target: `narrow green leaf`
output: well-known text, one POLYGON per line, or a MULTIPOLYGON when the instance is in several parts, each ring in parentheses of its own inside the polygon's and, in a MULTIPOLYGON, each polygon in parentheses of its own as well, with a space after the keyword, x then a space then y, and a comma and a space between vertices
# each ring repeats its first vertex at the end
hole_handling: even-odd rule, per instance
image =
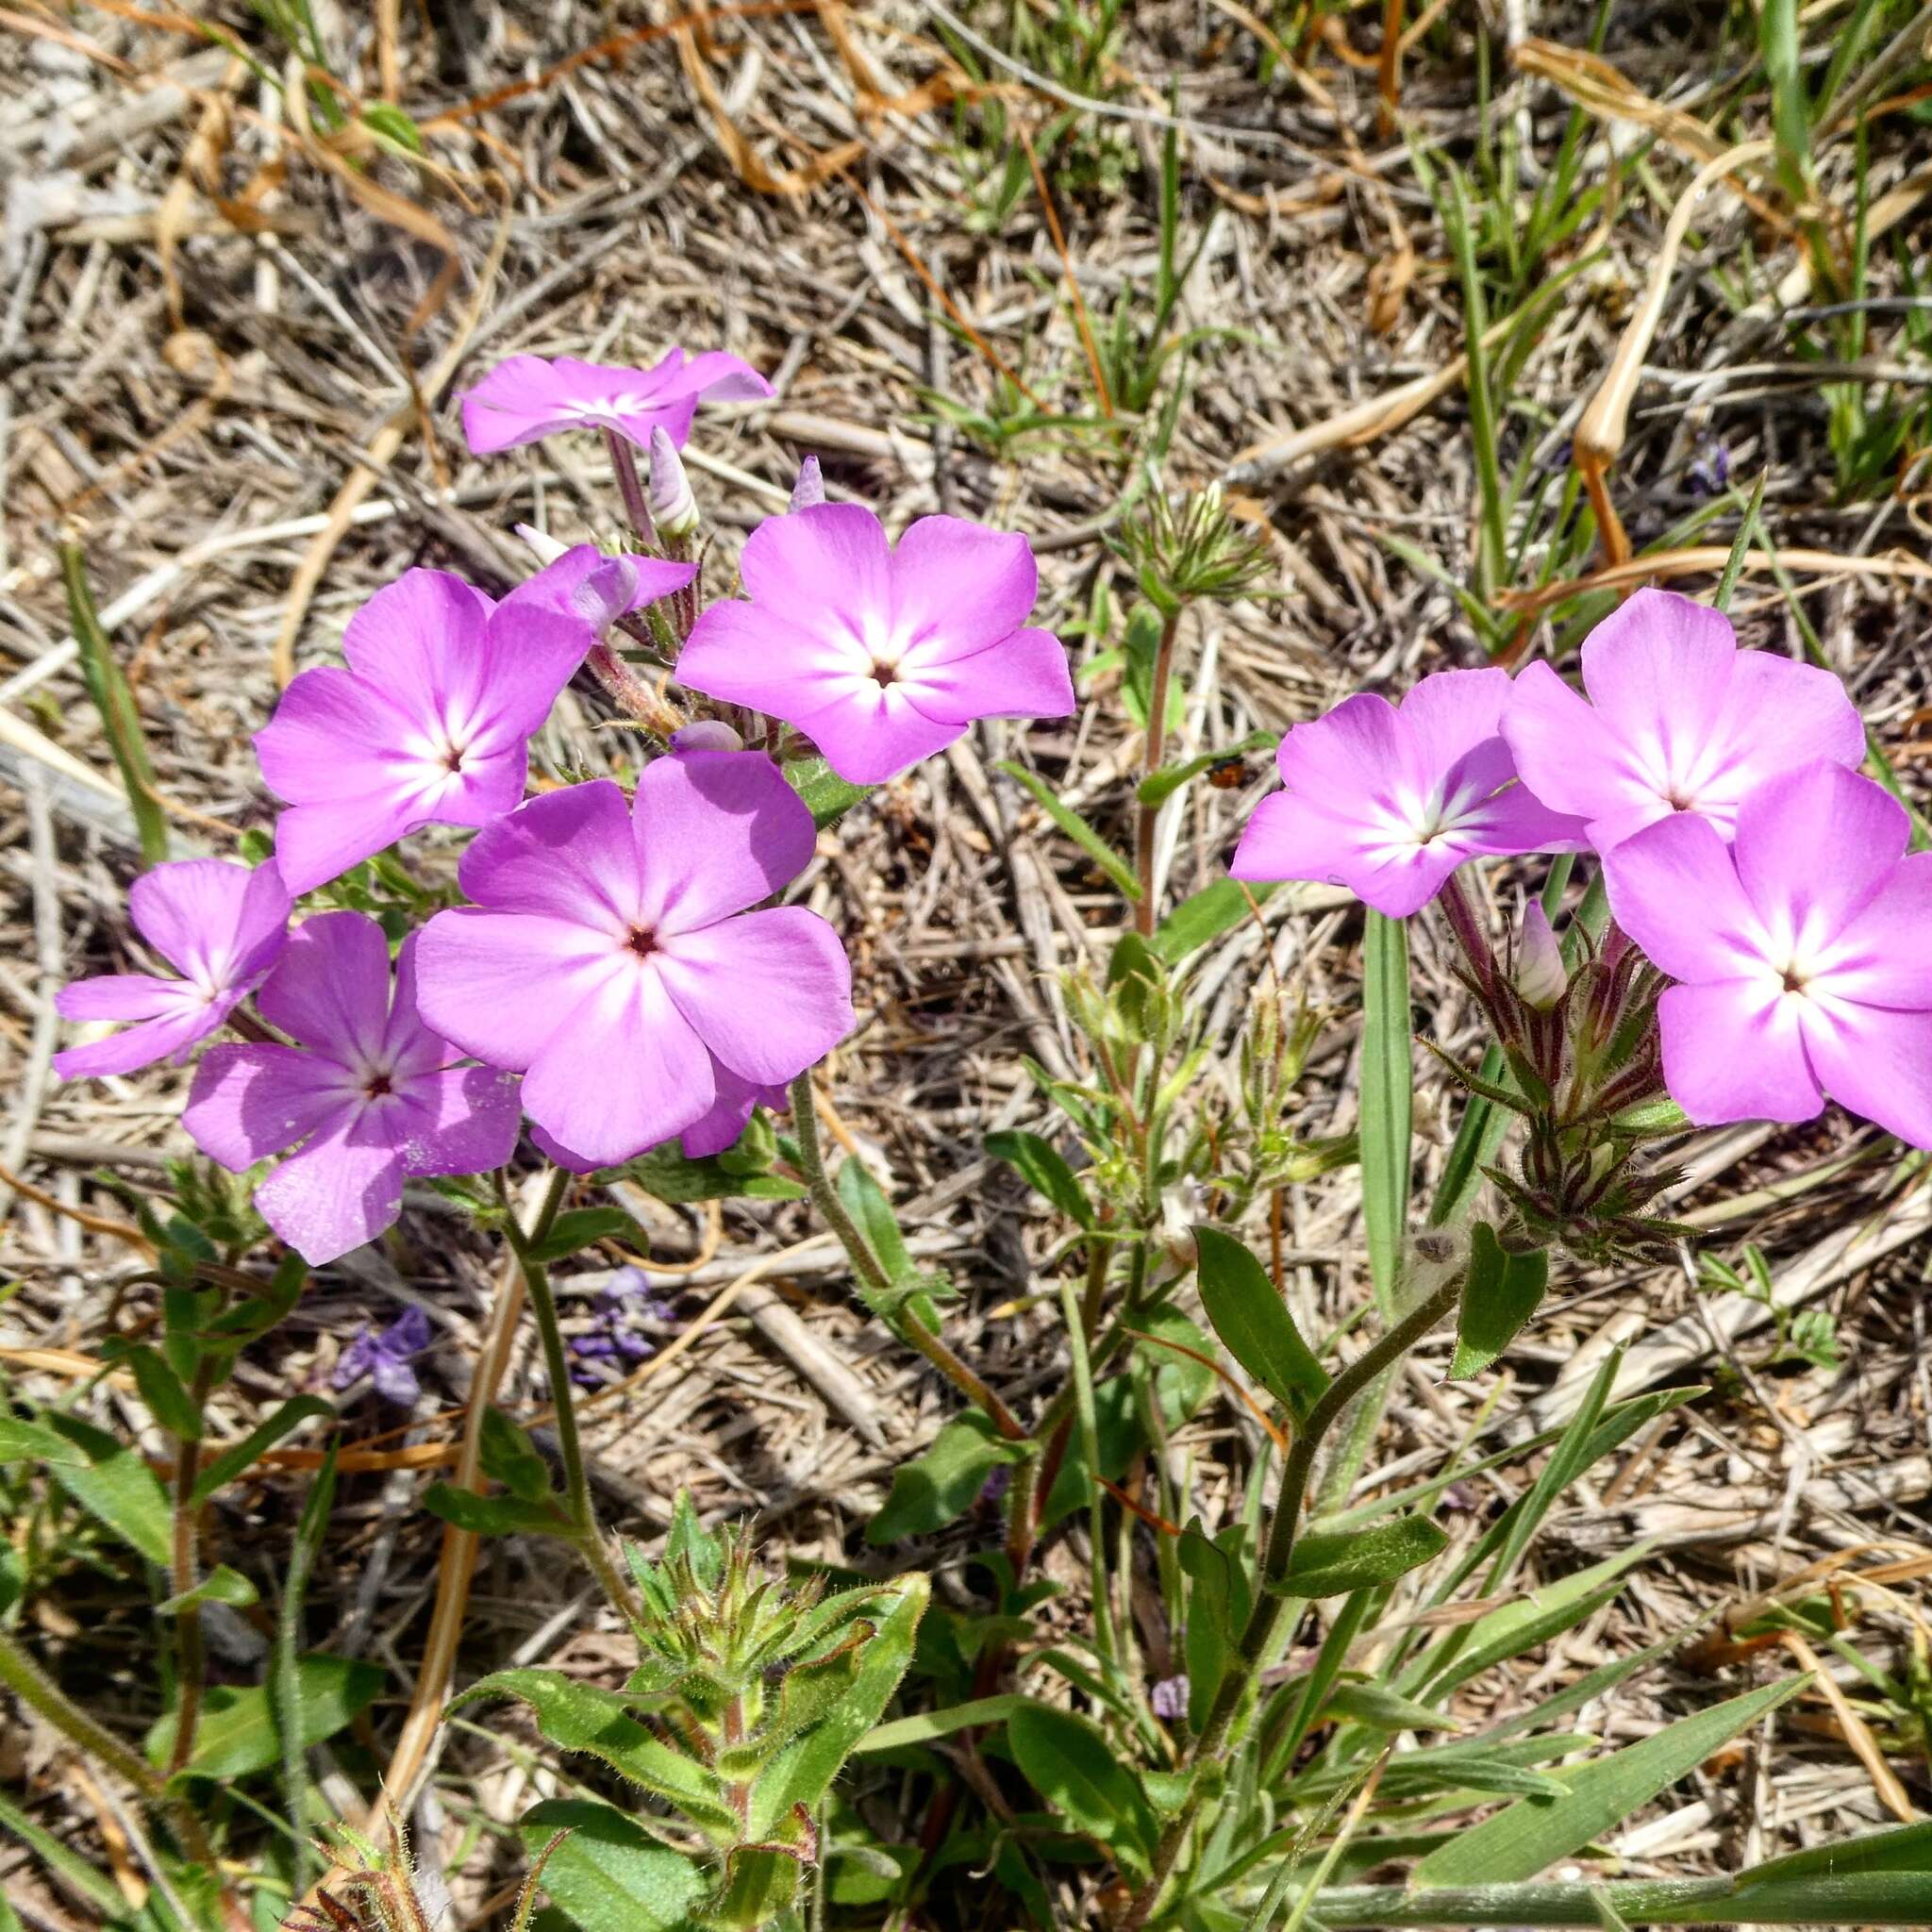
POLYGON ((156 1606, 156 1614, 163 1616, 178 1615, 184 1608, 210 1602, 218 1602, 236 1607, 250 1607, 258 1601, 258 1593, 251 1580, 225 1565, 217 1565, 192 1590, 168 1598, 156 1606))
POLYGON ((1141 781, 1136 791, 1137 801, 1143 806, 1158 808, 1178 789, 1205 772, 1232 758, 1240 758, 1259 748, 1272 747, 1277 742, 1276 733, 1257 730, 1236 743, 1219 750, 1201 754, 1179 763, 1163 766, 1141 781))
POLYGON ((1363 1213, 1376 1305, 1385 1321, 1395 1319, 1407 1226, 1411 1175, 1412 1038, 1407 925, 1371 909, 1365 912, 1363 1034, 1360 1059, 1360 1115, 1358 1128, 1363 1191, 1363 1213))
POLYGON ((988 1155, 1011 1164, 1033 1189, 1081 1227, 1090 1228, 1093 1223, 1093 1209, 1067 1161, 1050 1142, 1035 1133, 1016 1130, 992 1133, 983 1142, 988 1155))
POLYGON ((842 815, 869 795, 872 788, 854 784, 840 777, 821 756, 790 760, 780 766, 783 774, 809 809, 819 830, 838 821, 842 815))
POLYGON ((612 1170, 658 1199, 673 1206, 715 1199, 748 1198, 780 1201, 803 1198, 806 1189, 777 1174, 741 1171, 720 1156, 689 1160, 670 1142, 612 1170))
POLYGON ((1244 1369, 1295 1416, 1301 1418, 1327 1388, 1329 1378, 1307 1344, 1268 1273, 1241 1241, 1205 1224, 1196 1228, 1199 1289, 1203 1306, 1217 1334, 1244 1369))
POLYGON ((1274 882, 1248 883, 1223 877, 1185 900, 1158 924, 1151 943, 1155 953, 1170 966, 1252 916, 1250 899, 1256 905, 1264 904, 1280 887, 1274 882))
POLYGON ((75 1468, 85 1468, 90 1460, 84 1451, 51 1429, 33 1423, 0 1416, 0 1464, 21 1460, 75 1468))
POLYGON ((192 1395, 158 1350, 146 1345, 138 1345, 120 1351, 122 1358, 133 1374, 141 1397, 157 1424, 179 1441, 199 1441, 203 1432, 203 1417, 192 1395))
POLYGON ((874 1726, 854 1748, 854 1755, 872 1755, 918 1746, 969 1728, 984 1728, 1005 1724, 1014 1713, 1031 1701, 1019 1693, 1001 1693, 988 1697, 971 1700, 938 1710, 900 1718, 874 1726))
POLYGON ((1479 1222, 1473 1230, 1471 1257, 1459 1304, 1457 1348, 1448 1373, 1450 1379, 1463 1379, 1479 1374, 1497 1359, 1533 1314, 1547 1290, 1548 1252, 1540 1250, 1526 1256, 1505 1253, 1491 1224, 1479 1222))
POLYGON ((1145 1872, 1158 1834, 1152 1809, 1120 1754, 1095 1724, 1071 1712, 1035 1704, 1014 1713, 1008 1722, 1008 1741, 1015 1759, 1030 1783, 1080 1830, 1097 1840, 1131 1870, 1145 1872))
POLYGON ((1674 1723, 1656 1734, 1596 1761, 1565 1770, 1569 1794, 1562 1799, 1524 1799, 1428 1855, 1416 1869, 1415 1881, 1424 1886, 1498 1884, 1528 1879, 1603 1835, 1702 1763, 1723 1745, 1797 1692, 1807 1679, 1798 1676, 1751 1691, 1674 1723))
MULTIPOLYGON (((282 1750, 267 1688, 216 1685, 207 1690, 187 1774, 224 1780, 242 1777, 267 1769, 276 1762, 282 1750)), ((298 1658, 295 1671, 302 1748, 323 1742, 343 1728, 380 1693, 387 1677, 381 1666, 363 1659, 314 1654, 298 1658)), ((166 1764, 173 1741, 175 1722, 171 1712, 152 1727, 145 1744, 151 1762, 166 1764)))
POLYGON ((527 1433, 502 1410, 491 1405, 485 1411, 479 1441, 480 1464, 485 1474, 507 1487, 514 1497, 526 1504, 541 1504, 551 1495, 553 1485, 549 1465, 536 1448, 527 1433))
POLYGON ((930 1535, 963 1514, 975 1501, 994 1470, 1019 1460, 1019 1449, 999 1436, 989 1418, 974 1409, 947 1422, 925 1453, 894 1470, 889 1497, 866 1527, 866 1541, 878 1546, 910 1536, 930 1535))
POLYGON ((256 1428, 203 1466, 192 1491, 193 1504, 198 1507, 254 1464, 263 1453, 309 1419, 336 1417, 332 1404, 315 1395, 298 1395, 282 1404, 256 1428))
POLYGON ((1013 761, 1000 761, 996 768, 1021 783, 1058 828, 1097 863, 1125 898, 1138 905, 1142 891, 1131 864, 1115 851, 1085 819, 1064 804, 1039 776, 1013 761))
POLYGON ((592 1208, 558 1213, 543 1240, 530 1247, 530 1260, 543 1266, 567 1258, 600 1241, 619 1237, 635 1240, 639 1229, 629 1214, 616 1208, 592 1208))
POLYGON ((1396 1731, 1410 1729, 1436 1731, 1459 1728, 1459 1720, 1406 1698, 1380 1685, 1365 1682, 1344 1682, 1337 1684, 1327 1699, 1326 1713, 1382 1730, 1396 1731))
POLYGON ((271 1719, 282 1767, 283 1800, 290 1822, 298 1884, 315 1860, 307 1841, 309 1788, 306 1752, 301 1736, 301 1654, 308 1584, 326 1534, 336 1489, 338 1447, 330 1442, 315 1481, 305 1498, 295 1532, 277 1615, 267 1681, 271 1719))
POLYGON ((531 1501, 513 1495, 482 1496, 454 1485, 441 1482, 430 1485, 422 1495, 422 1507, 441 1520, 471 1534, 485 1536, 525 1534, 562 1535, 570 1526, 556 1502, 531 1501))
POLYGON ((1721 612, 1727 612, 1739 579, 1755 539, 1768 481, 1768 468, 1761 472, 1755 486, 1713 599, 1713 607, 1721 612))
POLYGON ((104 1432, 71 1417, 49 1414, 44 1424, 80 1452, 85 1460, 79 1465, 52 1464, 55 1480, 87 1509, 151 1562, 165 1568, 172 1558, 172 1508, 161 1485, 143 1459, 104 1432))
POLYGON ((1363 1588, 1383 1585, 1433 1558, 1448 1544, 1447 1533, 1424 1517, 1409 1515, 1358 1532, 1338 1535, 1306 1533, 1297 1540, 1286 1575, 1274 1589, 1279 1595, 1295 1598, 1316 1598, 1343 1595, 1363 1588))
POLYGON ((566 1834, 544 1865, 541 1887, 582 1932, 689 1932, 696 1924, 698 1907, 711 1889, 712 1875, 700 1864, 658 1841, 637 1822, 612 1807, 596 1801, 550 1800, 536 1805, 518 1823, 527 1856, 537 1857, 558 1833, 566 1834))

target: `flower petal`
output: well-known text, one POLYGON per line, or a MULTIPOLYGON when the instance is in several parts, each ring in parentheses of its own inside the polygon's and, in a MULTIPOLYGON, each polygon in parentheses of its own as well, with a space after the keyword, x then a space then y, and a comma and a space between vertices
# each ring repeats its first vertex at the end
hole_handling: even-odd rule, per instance
POLYGON ((1588 820, 1599 851, 1669 812, 1669 805, 1636 778, 1616 739, 1600 715, 1545 662, 1528 665, 1517 677, 1500 726, 1524 787, 1550 810, 1588 820))
POLYGON ((1338 818, 1291 791, 1267 794, 1254 809, 1243 829, 1228 869, 1234 878, 1260 882, 1297 880, 1338 885, 1363 864, 1363 833, 1359 826, 1338 818))
POLYGON ((755 911, 724 924, 668 939, 657 959, 658 973, 680 1013, 722 1064, 746 1080, 770 1086, 787 1081, 811 1065, 849 1032, 856 1022, 850 1000, 850 965, 835 933, 822 918, 801 907, 755 911))
POLYGON ((814 743, 837 774, 851 784, 867 785, 882 784, 962 737, 967 725, 935 719, 914 703, 902 686, 883 688, 869 678, 854 682, 847 696, 789 719, 814 743))
POLYGON ((309 1136, 337 1115, 351 1119, 358 1108, 353 1082, 339 1064, 298 1049, 272 1043, 216 1045, 201 1059, 182 1119, 184 1127, 203 1152, 231 1171, 241 1172, 309 1136))
POLYGON ((573 615, 600 633, 617 618, 684 588, 696 576, 696 564, 637 555, 608 556, 591 544, 580 544, 565 551, 509 593, 499 607, 499 615, 541 607, 573 615))
POLYGON ((469 717, 486 698, 488 671, 482 647, 493 600, 455 574, 416 567, 375 592, 350 619, 341 640, 344 657, 358 679, 378 691, 407 718, 417 723, 469 717))
POLYGON ((710 1055, 669 997, 659 971, 639 970, 611 975, 592 996, 574 1003, 568 1021, 546 1044, 523 1082, 523 1106, 532 1120, 578 1158, 601 1165, 613 1165, 677 1135, 710 1110, 715 1099, 710 1055))
POLYGON ((1669 988, 1658 1002, 1664 1073, 1667 1091, 1695 1124, 1715 1124, 1746 1120, 1794 1122, 1814 1118, 1824 1103, 1807 1056, 1795 1008, 1803 1003, 1779 993, 1775 980, 1759 978, 1669 988))
POLYGON ((1827 1094, 1844 1108, 1872 1121, 1914 1147, 1932 1150, 1932 1010, 1898 1011, 1835 1001, 1806 1002, 1802 1024, 1810 1063, 1827 1094))
POLYGON ((1424 677, 1402 698, 1397 711, 1412 736, 1424 769, 1443 773, 1482 743, 1498 738, 1500 723, 1510 699, 1512 686, 1508 673, 1498 668, 1442 671, 1424 677))
POLYGON ((1024 626, 1036 600, 1039 575, 1029 544, 1022 535, 994 530, 954 516, 933 515, 915 521, 902 535, 891 559, 891 632, 922 670, 976 655, 1024 626))
POLYGON ((1403 726, 1396 709, 1378 694, 1357 693, 1317 719, 1293 725, 1277 751, 1277 768, 1290 790, 1318 800, 1338 816, 1367 824, 1413 817, 1407 805, 1421 802, 1446 774, 1424 768, 1416 737, 1403 726))
POLYGON ((208 987, 233 986, 265 969, 279 946, 291 908, 290 896, 273 864, 254 869, 226 860, 205 858, 158 865, 136 879, 128 893, 131 922, 157 952, 186 975, 208 987))
POLYGON ((687 688, 726 702, 748 706, 793 724, 841 691, 878 689, 869 674, 870 661, 854 638, 842 635, 822 636, 770 608, 741 600, 721 600, 703 610, 677 660, 677 679, 687 688))
POLYGON ((257 1003, 263 1017, 298 1042, 345 1065, 374 1058, 380 1050, 389 1012, 391 979, 387 941, 380 924, 360 912, 343 910, 317 914, 296 927, 278 964, 263 985, 257 1003))
POLYGON ((863 644, 890 637, 893 602, 891 556, 880 519, 861 505, 827 503, 767 518, 747 540, 741 558, 741 576, 750 599, 823 636, 831 628, 863 644))
POLYGON ((1610 908, 1617 921, 1661 970, 1675 979, 1691 982, 1730 980, 1754 971, 1775 986, 1770 936, 1740 885, 1730 852, 1718 830, 1699 815, 1685 813, 1657 822, 1612 849, 1604 857, 1604 874, 1610 908))
POLYGON ((1820 982, 1829 993, 1864 1004, 1906 1009, 1932 1009, 1932 950, 1926 939, 1932 932, 1932 853, 1919 853, 1902 859, 1889 878, 1821 953, 1817 967, 1820 982))
POLYGON ((1722 724, 1737 653, 1736 636, 1725 615, 1676 593, 1642 589, 1594 628, 1583 644, 1581 656, 1584 684, 1595 708, 1610 723, 1641 768, 1667 789, 1670 776, 1688 776, 1702 748, 1722 724))
POLYGON ((615 940, 640 921, 643 889, 628 808, 621 789, 610 780, 597 780, 541 795, 484 829, 464 853, 458 874, 464 893, 480 908, 542 915, 580 925, 615 940))
POLYGON ((684 1130, 680 1138, 681 1149, 688 1159, 707 1158, 725 1151, 738 1141, 756 1107, 761 1104, 779 1112, 787 1110, 790 1099, 784 1087, 747 1082, 712 1057, 716 1099, 710 1111, 684 1130))
POLYGON ((419 797, 400 791, 290 807, 277 817, 275 835, 275 863, 293 892, 300 894, 335 880, 361 861, 381 852, 425 823, 419 797))
POLYGON ((503 1165, 514 1151, 522 1122, 517 1077, 490 1066, 442 1069, 410 1077, 396 1092, 403 1105, 383 1121, 384 1129, 400 1149, 406 1173, 419 1175, 480 1174, 503 1165))
POLYGON ((255 1191, 255 1205, 277 1235, 313 1266, 322 1266, 370 1241, 393 1224, 400 1210, 405 1166, 399 1153, 384 1142, 359 1137, 358 1128, 345 1121, 283 1162, 255 1191))
POLYGON ((773 895, 805 869, 815 850, 816 833, 809 810, 770 758, 760 752, 698 752, 655 760, 640 776, 634 810, 634 833, 642 888, 639 909, 642 922, 664 937, 710 924, 773 895))
POLYGON ((57 991, 55 1005, 60 1017, 75 1022, 150 1020, 178 1010, 193 994, 182 981, 138 974, 100 975, 67 984, 57 991))
POLYGON ((708 402, 758 400, 771 397, 774 392, 769 381, 744 360, 724 351, 707 351, 689 357, 680 349, 674 349, 648 374, 661 382, 665 395, 692 395, 708 402))
POLYGON ((1891 878, 1908 844, 1911 824, 1904 808, 1880 786, 1835 763, 1820 760, 1763 781, 1745 796, 1737 820, 1735 853, 1739 878, 1766 925, 1775 933, 1807 938, 1813 946, 1838 934, 1891 878))
POLYGON ((938 722, 962 724, 986 717, 1055 718, 1072 715, 1077 704, 1064 646, 1053 632, 1027 627, 1009 633, 971 655, 932 665, 921 658, 907 673, 912 702, 919 711, 938 722))
POLYGON ((63 1081, 122 1074, 184 1054, 187 1049, 220 1027, 235 1001, 226 999, 215 1003, 186 1006, 176 1012, 135 1024, 108 1039, 68 1049, 53 1056, 52 1068, 63 1081))

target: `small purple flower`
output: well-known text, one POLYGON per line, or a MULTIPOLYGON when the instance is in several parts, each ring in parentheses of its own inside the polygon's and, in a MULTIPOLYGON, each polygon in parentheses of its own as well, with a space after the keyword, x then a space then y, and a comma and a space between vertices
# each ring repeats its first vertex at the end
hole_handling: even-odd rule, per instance
POLYGON ((1501 727, 1526 787, 1550 808, 1588 820, 1590 841, 1600 853, 1673 814, 1699 813, 1729 839, 1742 796, 1763 779, 1821 758, 1855 768, 1865 755, 1863 726, 1840 682, 1828 672, 1763 652, 1740 652, 1726 616, 1676 593, 1643 589, 1593 630, 1581 648, 1585 697, 1573 691, 1547 663, 1531 664, 1518 679, 1501 727))
POLYGON ((655 1354, 655 1344, 634 1325, 640 1320, 669 1321, 673 1312, 669 1306, 650 1293, 648 1276, 634 1265, 617 1269, 599 1294, 591 1327, 567 1340, 566 1350, 574 1358, 570 1378, 581 1387, 598 1387, 655 1354))
POLYGON ((365 1325, 341 1356, 331 1378, 331 1387, 341 1391, 367 1374, 380 1398, 401 1407, 413 1407, 421 1394, 421 1386, 412 1363, 429 1345, 433 1335, 429 1317, 422 1308, 410 1307, 395 1322, 379 1330, 372 1324, 365 1325))
POLYGON ((256 1189, 255 1205, 282 1240, 318 1267, 365 1243, 395 1222, 406 1176, 478 1174, 504 1164, 516 1145, 519 1118, 515 1080, 491 1066, 461 1067, 460 1055, 418 1018, 415 958, 422 934, 407 940, 397 958, 392 999, 387 941, 378 924, 358 912, 319 914, 299 925, 258 997, 258 1011, 297 1043, 215 1046, 201 1060, 182 1124, 203 1151, 236 1173, 291 1147, 297 1148, 256 1189))
POLYGON ((128 897, 131 922, 153 950, 181 974, 178 979, 141 974, 101 975, 67 985, 56 996, 57 1011, 71 1022, 127 1020, 139 1023, 110 1038, 61 1052, 52 1060, 55 1072, 65 1080, 125 1074, 185 1051, 222 1026, 234 1008, 262 983, 283 948, 291 901, 273 861, 253 869, 215 858, 158 865, 134 881, 128 897))
POLYGON ((482 456, 530 442, 558 430, 591 427, 609 430, 643 449, 649 446, 653 428, 662 427, 676 446, 687 441, 699 402, 762 399, 774 394, 769 383, 743 360, 720 351, 691 356, 675 347, 648 370, 593 364, 568 358, 551 360, 529 355, 513 356, 500 363, 460 398, 464 430, 472 451, 482 456))
POLYGON ((1816 1117, 1828 1096, 1922 1149, 1932 1145, 1932 853, 1907 856, 1909 819, 1882 787, 1823 759, 1764 782, 1742 799, 1731 849, 1707 819, 1690 813, 1657 821, 1606 857, 1605 878, 1614 916, 1662 971, 1677 981, 1659 1000, 1664 1075, 1670 1093, 1698 1124, 1757 1119, 1792 1123, 1816 1117))
POLYGON ((423 1013, 438 1032, 491 1064, 525 1072, 522 1105, 554 1147, 587 1164, 612 1165, 682 1134, 689 1152, 726 1145, 758 1098, 819 1060, 853 1025, 849 964, 831 926, 804 907, 750 910, 791 880, 812 858, 816 835, 808 809, 762 753, 691 752, 656 759, 641 774, 633 810, 615 783, 598 780, 543 795, 484 830, 464 853, 458 878, 474 906, 438 913, 420 934, 423 1013), (725 1108, 737 1123, 721 1141, 709 1137, 725 1108))
POLYGON ((1688 479, 1693 494, 1708 497, 1720 494, 1729 487, 1731 473, 1731 457, 1726 444, 1707 435, 1699 437, 1699 447, 1689 467, 1688 479))
POLYGON ((740 564, 747 599, 714 602, 701 615, 679 658, 677 677, 691 689, 786 720, 813 740, 837 774, 855 784, 880 783, 960 738, 973 721, 990 717, 1062 717, 1076 707, 1065 650, 1052 632, 1024 626, 1037 594, 1037 569, 1026 539, 941 515, 914 522, 893 550, 876 515, 860 505, 822 503, 766 520, 746 542, 740 564))
POLYGON ((527 773, 527 743, 595 640, 589 616, 558 607, 556 588, 573 572, 620 564, 582 545, 497 604, 454 574, 414 569, 373 596, 350 621, 342 640, 347 667, 306 670, 292 681, 255 742, 265 779, 290 806, 276 823, 276 859, 291 893, 306 893, 425 824, 487 824, 521 801, 527 773))
POLYGON ((1174 1722, 1184 1717, 1188 1707, 1191 1687, 1188 1675, 1181 1674, 1158 1681, 1150 1688, 1149 1704, 1154 1716, 1165 1722, 1174 1722))
POLYGON ((791 513, 827 502, 819 458, 814 455, 807 455, 800 464, 788 508, 791 513))
POLYGON ((1396 707, 1375 693, 1357 694, 1317 720, 1293 726, 1278 749, 1277 765, 1286 789, 1260 801, 1243 832, 1229 868, 1234 878, 1258 881, 1307 880, 1341 884, 1389 918, 1407 917, 1433 899, 1461 862, 1478 856, 1576 849, 1583 841, 1583 824, 1548 808, 1523 787, 1499 728, 1511 693, 1509 675, 1499 669, 1444 671, 1423 678, 1396 707))

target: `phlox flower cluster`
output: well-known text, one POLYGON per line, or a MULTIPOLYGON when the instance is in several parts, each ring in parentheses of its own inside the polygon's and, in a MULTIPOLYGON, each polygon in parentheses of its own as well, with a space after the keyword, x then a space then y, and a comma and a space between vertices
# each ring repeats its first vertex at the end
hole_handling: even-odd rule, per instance
MULTIPOLYGON (((1673 981, 1657 1005, 1665 1084, 1692 1122, 1807 1121, 1832 1098, 1919 1146, 1932 1146, 1932 854, 1907 855, 1910 821, 1884 789, 1857 772, 1866 748, 1862 723, 1839 680, 1826 671, 1740 647, 1723 614, 1670 592, 1640 591, 1584 642, 1581 694, 1541 662, 1512 678, 1501 670, 1448 671, 1424 678, 1397 706, 1365 693, 1289 732, 1277 754, 1284 790, 1264 799, 1248 822, 1231 865, 1237 878, 1338 882, 1390 917, 1407 917, 1436 897, 1464 860, 1492 855, 1590 850, 1600 856, 1613 918, 1673 981)), ((1552 1000, 1563 972, 1539 909, 1520 966, 1552 1000)))
MULTIPOLYGON (((58 998, 65 1018, 136 1024, 58 1056, 64 1077, 112 1075, 188 1053, 228 1024, 243 1034, 203 1054, 182 1124, 205 1153, 236 1172, 275 1161, 254 1196, 271 1227, 315 1265, 335 1259, 392 1224, 410 1178, 481 1174, 508 1163, 525 1124, 540 1152, 586 1173, 675 1141, 690 1159, 719 1154, 853 1027, 849 962, 832 927, 804 906, 776 904, 815 858, 812 815, 763 741, 789 758, 816 750, 848 781, 878 783, 951 742, 977 717, 1065 716, 1074 706, 1065 652, 1051 632, 1028 626, 1038 581, 1026 540, 942 516, 917 522, 893 548, 870 509, 827 502, 816 461, 807 461, 791 508, 752 534, 742 562, 745 595, 696 609, 695 501, 678 456, 701 402, 768 397, 769 384, 736 357, 674 351, 645 371, 511 357, 461 399, 465 433, 479 455, 585 427, 650 452, 652 488, 634 508, 641 552, 613 555, 525 532, 542 567, 500 600, 445 571, 411 570, 375 594, 346 626, 341 663, 298 675, 255 741, 265 784, 282 802, 272 859, 255 868, 216 858, 159 866, 133 885, 133 927, 174 974, 122 974, 69 985, 58 998), (586 663, 616 696, 643 691, 668 746, 642 769, 632 794, 603 779, 529 795, 529 749, 564 688, 586 663), (467 904, 436 912, 393 951, 383 926, 358 910, 297 908, 364 862, 435 824, 472 832, 457 874, 467 904), (682 718, 618 657, 629 640, 675 658, 675 687, 723 701, 727 715, 682 718)), ((406 1371, 381 1356, 396 1391, 406 1371)))

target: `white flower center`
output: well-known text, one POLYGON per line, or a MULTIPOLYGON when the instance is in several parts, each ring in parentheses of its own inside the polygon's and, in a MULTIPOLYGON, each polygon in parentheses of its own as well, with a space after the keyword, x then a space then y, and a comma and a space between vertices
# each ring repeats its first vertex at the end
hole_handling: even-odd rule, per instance
POLYGON ((568 401, 558 405, 558 414, 581 419, 591 419, 608 416, 620 416, 643 412, 651 407, 651 397, 638 391, 616 391, 601 396, 568 401))

